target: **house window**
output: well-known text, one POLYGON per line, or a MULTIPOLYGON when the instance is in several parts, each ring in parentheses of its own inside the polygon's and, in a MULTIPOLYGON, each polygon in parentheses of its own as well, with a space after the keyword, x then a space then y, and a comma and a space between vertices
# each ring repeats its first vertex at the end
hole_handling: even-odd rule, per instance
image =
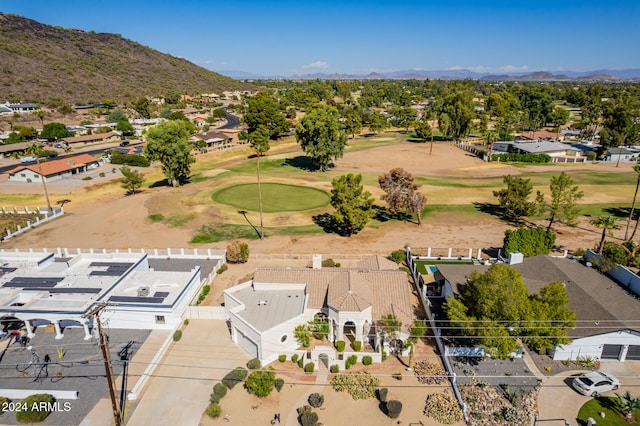
POLYGON ((155 322, 158 324, 165 324, 165 317, 160 315, 156 315, 155 318, 155 322))
POLYGON ((285 334, 285 335, 282 336, 280 340, 282 342, 280 343, 285 343, 288 337, 289 336, 285 334))
POLYGON ((26 175, 27 174, 23 173, 19 176, 24 177, 26 177, 26 175))

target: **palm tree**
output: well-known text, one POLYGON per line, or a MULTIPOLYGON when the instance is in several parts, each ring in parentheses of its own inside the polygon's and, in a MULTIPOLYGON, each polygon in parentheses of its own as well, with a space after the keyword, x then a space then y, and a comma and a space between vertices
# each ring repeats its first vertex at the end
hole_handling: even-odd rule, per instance
POLYGON ((616 393, 618 400, 617 402, 618 406, 628 420, 632 420, 634 416, 633 417, 633 412, 640 409, 640 397, 635 397, 631 392, 627 390, 623 395, 616 393))
POLYGON ((37 108, 32 114, 37 117, 40 120, 41 124, 41 128, 43 125, 43 120, 46 115, 45 111, 41 110, 43 109, 37 108))
POLYGON ((595 226, 599 229, 602 229, 602 233, 600 241, 598 248, 598 254, 602 255, 606 234, 613 235, 614 230, 620 229, 620 227, 617 223, 617 218, 610 216, 599 216, 589 222, 595 226))
MULTIPOLYGON (((637 175, 637 179, 636 186, 633 199, 632 204, 631 210, 628 218, 625 233, 625 241, 629 240, 628 239, 628 234, 630 223, 631 222, 635 207, 636 200, 638 192, 640 185, 640 166, 636 164, 633 168, 637 175)), ((634 236, 635 234, 635 228, 633 234, 634 236)), ((636 227, 637 229, 637 224, 636 227)))
POLYGON ((258 192, 259 200, 260 222, 260 239, 264 239, 263 224, 263 209, 261 187, 260 172, 259 161, 260 157, 270 149, 269 140, 269 131, 266 126, 260 125, 253 132, 249 133, 248 138, 252 149, 256 154, 257 164, 257 172, 258 192))
POLYGON ((52 213, 52 209, 45 180, 42 170, 39 155, 42 150, 37 143, 33 143, 25 150, 25 154, 30 155, 35 157, 42 183, 47 204, 48 212, 52 213))

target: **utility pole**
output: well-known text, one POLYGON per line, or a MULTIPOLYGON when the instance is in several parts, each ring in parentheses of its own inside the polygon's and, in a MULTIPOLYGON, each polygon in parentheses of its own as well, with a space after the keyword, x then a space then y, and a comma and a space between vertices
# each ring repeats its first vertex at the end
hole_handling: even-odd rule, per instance
POLYGON ((108 383, 110 396, 112 404, 112 409, 115 422, 115 426, 122 426, 122 413, 119 407, 115 392, 114 383, 114 376, 109 354, 108 343, 106 336, 102 333, 101 322, 99 316, 102 310, 106 308, 108 302, 102 302, 94 307, 82 317, 94 317, 94 326, 97 326, 99 337, 99 343, 104 363, 107 381, 108 383))

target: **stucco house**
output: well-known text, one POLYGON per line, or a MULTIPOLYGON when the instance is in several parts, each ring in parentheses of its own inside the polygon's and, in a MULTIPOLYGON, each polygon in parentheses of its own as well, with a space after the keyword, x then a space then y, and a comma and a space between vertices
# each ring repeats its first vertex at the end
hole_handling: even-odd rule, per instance
POLYGON ((607 149, 604 160, 610 162, 637 162, 640 157, 640 152, 636 149, 628 147, 616 147, 607 149))
POLYGON ((580 157, 582 153, 581 149, 576 148, 571 145, 555 141, 541 140, 517 140, 515 141, 505 141, 495 142, 493 145, 493 153, 498 154, 502 152, 508 153, 527 154, 546 154, 553 158, 570 157, 580 157))
POLYGON ((206 132, 200 132, 196 133, 189 138, 189 142, 194 143, 205 142, 207 147, 212 147, 214 148, 223 146, 231 141, 232 137, 225 133, 213 130, 206 132))
POLYGON ((46 182, 54 181, 68 177, 94 169, 103 165, 103 160, 88 154, 81 154, 76 156, 56 160, 44 161, 39 164, 23 165, 18 166, 6 172, 9 175, 8 180, 28 183, 41 181, 41 175, 46 182))
POLYGON ((55 327, 56 339, 63 339, 65 327, 83 328, 86 340, 90 338, 91 318, 87 315, 94 306, 106 301, 109 307, 101 316, 112 328, 135 329, 174 329, 182 324, 182 316, 186 308, 198 294, 203 285, 210 282, 216 271, 224 262, 224 252, 202 251, 200 255, 178 256, 157 255, 145 252, 106 252, 93 249, 84 253, 71 253, 67 251, 0 251, 0 325, 21 320, 31 338, 36 327, 51 324, 55 327))
MULTIPOLYGON (((408 335, 408 328, 412 322, 411 287, 406 273, 397 269, 398 265, 381 256, 362 259, 355 268, 321 267, 321 260, 314 256, 314 268, 292 267, 261 267, 256 269, 253 279, 224 291, 225 309, 229 321, 232 339, 249 354, 267 363, 275 360, 281 354, 296 350, 300 345, 293 336, 295 327, 317 319, 326 320, 329 325, 328 342, 344 341, 348 344, 357 341, 377 352, 382 344, 390 351, 396 344, 401 348, 408 335), (379 324, 382 316, 393 314, 404 325, 393 335, 385 334, 379 324)), ((328 346, 322 349, 332 363, 340 363, 340 355, 328 346)))
POLYGON ((73 136, 59 139, 59 142, 68 144, 69 145, 96 143, 113 142, 121 140, 121 135, 115 131, 105 133, 91 134, 79 136, 73 136))
MULTIPOLYGON (((562 282, 567 291, 569 308, 575 312, 577 319, 575 328, 567 330, 568 337, 572 339, 570 343, 557 346, 553 352, 553 360, 574 360, 578 358, 590 357, 594 359, 640 360, 640 334, 639 325, 640 301, 625 290, 618 284, 596 270, 573 259, 551 257, 544 255, 524 258, 522 262, 509 265, 522 275, 523 281, 530 294, 536 294, 546 285, 553 282, 562 282)), ((464 286, 470 273, 475 270, 481 273, 487 270, 489 266, 483 265, 438 265, 437 277, 443 284, 442 296, 448 298, 456 295, 460 286, 464 286)))

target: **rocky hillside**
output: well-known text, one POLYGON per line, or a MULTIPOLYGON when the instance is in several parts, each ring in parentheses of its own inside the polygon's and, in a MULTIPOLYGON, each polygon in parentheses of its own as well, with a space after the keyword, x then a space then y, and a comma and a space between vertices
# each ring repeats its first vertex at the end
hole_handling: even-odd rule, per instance
POLYGON ((97 33, 51 26, 18 16, 0 13, 0 101, 33 101, 51 106, 64 102, 70 103, 100 102, 106 99, 119 102, 131 97, 220 92, 224 90, 251 89, 248 85, 197 66, 183 59, 162 53, 124 38, 117 34, 97 33))

